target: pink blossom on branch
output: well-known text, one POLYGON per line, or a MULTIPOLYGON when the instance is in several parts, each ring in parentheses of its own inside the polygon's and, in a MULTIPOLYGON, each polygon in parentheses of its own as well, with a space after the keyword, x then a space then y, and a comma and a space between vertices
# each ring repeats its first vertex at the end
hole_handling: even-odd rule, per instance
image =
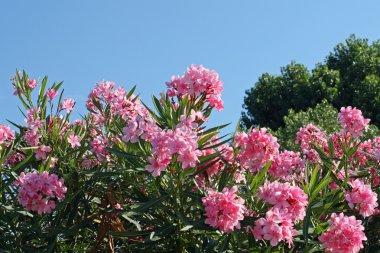
POLYGON ((258 197, 271 205, 275 208, 279 209, 284 213, 288 213, 290 218, 294 221, 303 220, 306 214, 306 207, 308 204, 308 197, 305 193, 300 187, 292 185, 288 182, 284 183, 276 182, 265 182, 265 184, 259 188, 258 193, 258 197))
POLYGON ((65 196, 67 189, 64 185, 64 180, 59 178, 54 174, 50 174, 45 171, 40 174, 35 171, 25 174, 23 171, 15 182, 15 185, 19 187, 18 191, 18 195, 19 203, 23 206, 30 211, 35 211, 39 214, 47 213, 51 213, 55 206, 55 199, 62 200, 65 196))
POLYGON ((206 218, 205 223, 226 233, 229 233, 235 230, 235 228, 240 229, 240 221, 244 219, 244 213, 246 212, 245 201, 240 197, 236 194, 237 190, 237 186, 234 186, 230 189, 224 188, 222 192, 218 192, 211 189, 208 192, 207 196, 202 198, 202 202, 205 207, 206 214, 206 218))
POLYGON ((71 132, 68 138, 68 143, 70 143, 72 148, 79 147, 81 146, 80 142, 81 138, 78 136, 74 134, 76 133, 72 132, 71 132))
POLYGON ((306 155, 307 160, 310 161, 315 162, 319 160, 319 155, 317 151, 315 150, 314 146, 318 146, 323 150, 327 150, 328 146, 327 141, 325 137, 326 136, 326 132, 320 130, 319 128, 312 124, 308 124, 307 126, 300 128, 299 133, 298 131, 296 139, 295 144, 300 144, 302 153, 306 155))
POLYGON ((293 178, 303 172, 305 167, 305 163, 303 159, 300 158, 300 153, 286 150, 285 151, 280 153, 279 155, 275 157, 268 171, 270 175, 274 177, 275 178, 279 178, 284 179, 284 180, 293 178))
POLYGON ((219 76, 214 70, 210 70, 201 66, 191 65, 187 70, 182 77, 176 76, 171 77, 171 81, 166 83, 168 90, 168 96, 183 96, 188 95, 192 97, 197 98, 203 96, 206 102, 208 102, 210 106, 215 108, 219 111, 223 109, 223 102, 221 98, 221 94, 223 90, 222 82, 219 78, 219 76))
POLYGON ((292 221, 289 217, 289 214, 278 208, 272 208, 266 212, 266 218, 261 218, 255 221, 255 226, 252 232, 256 240, 268 240, 272 246, 276 246, 282 241, 288 242, 290 248, 293 244, 293 237, 297 235, 298 233, 296 229, 294 229, 294 225, 292 221))
POLYGON ((35 155, 36 159, 46 160, 45 159, 47 158, 47 154, 51 152, 52 149, 48 146, 42 145, 35 151, 35 155))
POLYGON ((15 138, 15 135, 13 130, 11 130, 8 126, 2 125, 0 125, 0 150, 2 149, 1 146, 3 144, 5 144, 7 147, 11 141, 12 142, 15 138))
POLYGON ((64 109, 68 112, 66 113, 70 113, 74 108, 75 103, 74 99, 70 98, 66 98, 61 105, 61 109, 64 110, 64 109))
POLYGON ((377 201, 377 193, 373 192, 370 186, 371 185, 365 185, 363 181, 358 179, 354 181, 349 183, 351 185, 352 189, 351 191, 347 191, 345 195, 345 197, 348 202, 351 209, 358 209, 360 214, 364 217, 366 217, 370 216, 374 214, 377 206, 378 206, 377 201))
POLYGON ((32 79, 29 79, 28 81, 28 85, 30 89, 34 89, 37 85, 37 81, 32 79))
POLYGON ((252 173, 253 172, 259 171, 270 161, 274 159, 279 153, 279 145, 276 137, 272 136, 272 134, 268 133, 266 128, 259 129, 253 129, 249 134, 243 133, 238 133, 234 138, 233 146, 240 149, 237 156, 241 166, 246 169, 250 169, 252 173))
POLYGON ((364 228, 360 220, 356 220, 355 216, 346 217, 342 212, 338 215, 333 213, 329 221, 328 222, 330 225, 329 229, 325 232, 318 238, 327 252, 348 253, 358 253, 363 247, 363 241, 367 240, 364 232, 364 228))
POLYGON ((350 106, 346 107, 342 107, 338 116, 339 121, 341 124, 344 132, 347 132, 351 134, 355 138, 359 137, 363 135, 363 131, 368 129, 368 125, 370 121, 369 119, 365 119, 363 116, 361 111, 357 109, 350 106))
POLYGON ((46 96, 51 100, 53 100, 58 94, 58 92, 54 89, 50 89, 46 92, 46 96))

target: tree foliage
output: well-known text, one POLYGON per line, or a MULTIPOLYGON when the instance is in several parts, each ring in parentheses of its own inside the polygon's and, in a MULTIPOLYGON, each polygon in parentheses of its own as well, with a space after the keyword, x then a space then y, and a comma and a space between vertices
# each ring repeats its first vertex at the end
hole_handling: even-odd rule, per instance
POLYGON ((253 87, 247 91, 244 100, 242 116, 242 125, 246 128, 253 126, 269 127, 275 130, 285 125, 284 117, 290 108, 295 112, 314 107, 324 99, 338 109, 343 106, 351 105, 362 110, 365 117, 371 118, 371 123, 379 127, 380 121, 380 41, 374 41, 371 45, 367 39, 362 39, 351 35, 345 42, 337 45, 327 57, 324 63, 317 64, 310 72, 304 65, 293 62, 286 66, 281 68, 281 75, 273 75, 265 72, 253 87))

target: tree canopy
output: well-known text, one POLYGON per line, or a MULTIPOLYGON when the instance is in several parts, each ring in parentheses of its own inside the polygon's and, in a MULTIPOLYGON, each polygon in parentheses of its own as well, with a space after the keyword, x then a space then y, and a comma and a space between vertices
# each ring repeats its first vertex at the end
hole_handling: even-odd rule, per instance
POLYGON ((294 62, 282 67, 280 75, 274 75, 267 73, 262 74, 256 83, 251 89, 247 90, 244 99, 242 118, 242 126, 246 128, 253 126, 268 127, 275 130, 285 126, 284 116, 288 114, 289 109, 298 112, 315 106, 325 100, 337 109, 349 105, 357 107, 361 110, 366 118, 371 118, 371 123, 380 126, 380 40, 369 43, 367 39, 358 38, 352 34, 345 42, 338 44, 326 58, 324 63, 318 63, 310 72, 305 65, 294 62))

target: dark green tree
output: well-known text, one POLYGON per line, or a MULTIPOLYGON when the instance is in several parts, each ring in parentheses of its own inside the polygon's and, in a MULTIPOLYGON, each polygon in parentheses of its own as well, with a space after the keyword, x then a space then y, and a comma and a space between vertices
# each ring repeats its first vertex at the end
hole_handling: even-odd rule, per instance
POLYGON ((244 100, 242 116, 242 126, 246 128, 253 126, 269 127, 274 130, 285 126, 284 118, 291 108, 295 113, 308 108, 313 108, 324 99, 338 110, 343 106, 353 105, 361 110, 365 117, 372 119, 371 123, 379 127, 380 123, 380 41, 375 41, 370 45, 367 39, 356 38, 353 34, 343 43, 338 44, 328 56, 324 63, 317 64, 313 70, 309 71, 304 65, 293 62, 286 66, 281 68, 281 74, 276 76, 265 72, 253 87, 247 91, 244 100))

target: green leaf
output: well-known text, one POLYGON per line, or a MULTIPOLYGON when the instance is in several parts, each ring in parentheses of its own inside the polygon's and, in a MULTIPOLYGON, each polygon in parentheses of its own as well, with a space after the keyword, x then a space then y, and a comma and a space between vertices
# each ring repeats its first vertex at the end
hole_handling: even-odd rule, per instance
POLYGON ((110 231, 109 234, 116 237, 134 237, 139 236, 148 235, 153 231, 110 231))
POLYGON ((138 213, 142 213, 151 208, 155 206, 160 205, 167 197, 168 199, 168 195, 164 195, 157 198, 152 199, 144 203, 143 203, 136 208, 134 209, 132 209, 132 211, 138 213))
POLYGON ((253 193, 255 193, 257 189, 261 184, 262 186, 263 180, 267 172, 271 165, 272 161, 270 161, 259 171, 261 172, 257 173, 256 174, 252 179, 250 183, 250 188, 253 193))

